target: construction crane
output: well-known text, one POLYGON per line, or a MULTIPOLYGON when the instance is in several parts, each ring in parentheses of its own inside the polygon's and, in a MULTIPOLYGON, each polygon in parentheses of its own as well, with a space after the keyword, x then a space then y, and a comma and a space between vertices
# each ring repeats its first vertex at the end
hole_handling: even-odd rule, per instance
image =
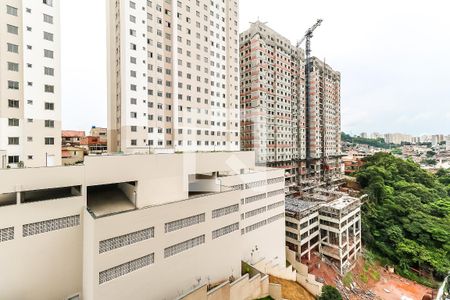
POLYGON ((306 145, 306 165, 308 175, 310 170, 310 151, 309 147, 310 139, 310 130, 311 126, 310 119, 309 114, 310 116, 310 82, 311 60, 311 39, 315 30, 320 26, 323 20, 319 18, 314 25, 307 30, 304 36, 301 40, 297 42, 297 48, 299 48, 306 39, 305 54, 306 63, 305 70, 305 81, 306 88, 305 92, 306 96, 306 140, 307 144, 306 145))
POLYGON ((323 21, 322 19, 318 19, 314 25, 306 31, 305 35, 304 36, 301 40, 297 42, 297 48, 299 48, 302 43, 306 40, 306 48, 305 46, 306 54, 306 58, 307 60, 310 56, 311 52, 311 39, 313 36, 313 32, 320 26, 323 21))

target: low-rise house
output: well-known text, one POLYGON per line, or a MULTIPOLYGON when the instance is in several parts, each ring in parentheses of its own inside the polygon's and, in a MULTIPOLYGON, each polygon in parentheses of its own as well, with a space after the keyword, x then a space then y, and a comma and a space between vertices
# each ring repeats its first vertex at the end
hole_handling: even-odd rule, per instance
POLYGON ((85 132, 83 131, 68 130, 64 130, 61 132, 62 140, 62 145, 65 146, 79 146, 81 141, 85 136, 85 132))
POLYGON ((62 163, 64 166, 73 165, 79 164, 84 162, 84 155, 85 151, 84 148, 80 147, 67 146, 63 146, 62 149, 62 163))

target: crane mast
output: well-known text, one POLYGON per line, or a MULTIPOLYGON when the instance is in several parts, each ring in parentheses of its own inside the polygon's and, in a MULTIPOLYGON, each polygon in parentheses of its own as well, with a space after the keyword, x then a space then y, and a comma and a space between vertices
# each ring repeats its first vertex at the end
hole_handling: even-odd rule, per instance
POLYGON ((309 144, 310 146, 310 130, 311 126, 310 113, 310 82, 311 60, 311 39, 315 30, 320 26, 323 20, 319 18, 314 25, 307 30, 304 36, 301 40, 297 42, 297 48, 299 48, 306 39, 305 48, 305 58, 306 62, 305 69, 305 84, 306 88, 305 92, 306 104, 306 109, 305 113, 306 121, 306 163, 307 173, 309 176, 311 160, 309 144))

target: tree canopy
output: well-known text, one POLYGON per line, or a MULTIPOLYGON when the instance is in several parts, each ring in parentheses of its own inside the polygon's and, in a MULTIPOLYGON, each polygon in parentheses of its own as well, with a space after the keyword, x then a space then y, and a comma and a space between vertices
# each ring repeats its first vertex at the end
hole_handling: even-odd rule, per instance
POLYGON ((325 285, 324 287, 323 285, 321 296, 317 299, 322 300, 342 300, 342 297, 338 290, 334 287, 333 286, 325 285))
POLYGON ((362 208, 363 212, 362 216, 363 238, 367 246, 382 256, 387 258, 402 270, 409 271, 411 268, 428 271, 438 278, 445 276, 450 270, 450 172, 442 170, 435 175, 428 172, 412 161, 394 157, 392 154, 378 153, 365 159, 365 165, 356 175, 358 181, 368 196, 368 199, 362 208))

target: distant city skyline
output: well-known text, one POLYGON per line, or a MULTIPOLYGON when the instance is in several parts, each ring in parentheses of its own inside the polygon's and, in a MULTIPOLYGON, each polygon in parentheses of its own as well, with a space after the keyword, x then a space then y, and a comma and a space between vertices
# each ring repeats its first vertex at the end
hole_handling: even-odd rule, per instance
MULTIPOLYGON (((442 1, 436 1, 436 5, 425 8, 420 1, 402 1, 390 2, 383 0, 372 4, 351 0, 337 2, 328 0, 304 3, 285 0, 278 0, 276 7, 270 0, 240 0, 240 31, 247 29, 250 22, 259 19, 292 40, 300 39, 306 30, 318 18, 325 19, 312 40, 313 55, 323 59, 342 74, 342 130, 347 133, 358 134, 362 132, 396 132, 418 136, 425 134, 450 134, 450 86, 448 82, 450 39, 445 29, 450 28, 450 20, 446 15, 450 5, 442 1)), ((92 126, 106 126, 106 26, 104 1, 61 1, 62 31, 62 129, 88 130, 92 126), (83 15, 83 22, 78 21, 79 15, 83 15), (91 9, 85 10, 87 4, 91 9)))

